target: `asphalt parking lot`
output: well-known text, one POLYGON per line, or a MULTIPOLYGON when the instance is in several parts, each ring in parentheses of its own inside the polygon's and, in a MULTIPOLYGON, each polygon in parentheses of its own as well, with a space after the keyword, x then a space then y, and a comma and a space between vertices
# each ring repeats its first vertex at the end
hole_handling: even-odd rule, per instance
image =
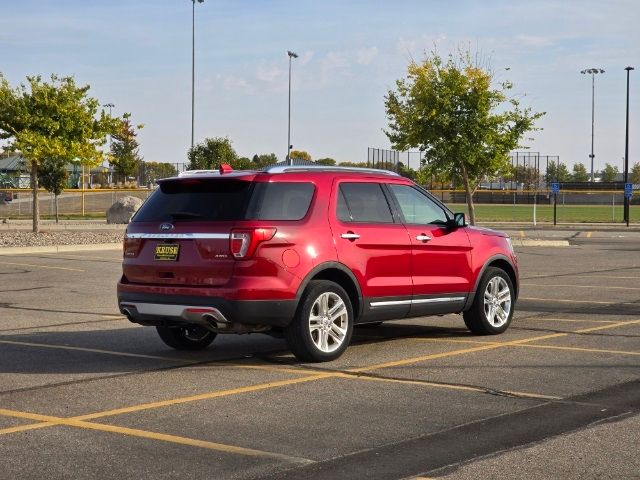
POLYGON ((120 271, 120 253, 110 251, 0 256, 0 478, 123 478, 308 479, 479 478, 640 478, 640 255, 638 240, 593 237, 565 248, 519 247, 522 287, 514 322, 508 332, 498 337, 473 337, 457 315, 390 322, 374 328, 358 328, 350 348, 340 360, 324 364, 299 364, 288 352, 283 341, 264 335, 221 336, 204 352, 176 352, 163 345, 153 329, 133 325, 117 313, 114 287, 120 271))

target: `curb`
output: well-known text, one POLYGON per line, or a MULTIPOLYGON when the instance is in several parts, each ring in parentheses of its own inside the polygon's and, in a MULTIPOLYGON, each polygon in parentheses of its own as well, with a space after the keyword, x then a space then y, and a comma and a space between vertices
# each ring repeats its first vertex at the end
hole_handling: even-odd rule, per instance
POLYGON ((62 245, 23 247, 12 247, 0 248, 0 256, 5 255, 41 253, 57 253, 83 251, 110 250, 122 250, 122 243, 101 243, 99 244, 62 245))
POLYGON ((535 240, 523 239, 511 238, 512 243, 514 246, 518 246, 531 247, 531 246, 538 247, 569 247, 570 245, 568 240, 535 240))

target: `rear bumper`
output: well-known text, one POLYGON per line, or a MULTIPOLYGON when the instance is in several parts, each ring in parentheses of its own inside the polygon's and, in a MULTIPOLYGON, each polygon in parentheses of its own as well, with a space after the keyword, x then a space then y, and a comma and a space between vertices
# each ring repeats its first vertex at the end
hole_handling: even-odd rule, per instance
POLYGON ((218 297, 171 295, 149 293, 118 291, 118 304, 120 312, 126 315, 131 321, 144 325, 165 325, 198 324, 205 326, 212 321, 234 324, 251 325, 264 325, 280 327, 287 326, 292 320, 296 310, 297 304, 296 300, 230 300, 218 297))

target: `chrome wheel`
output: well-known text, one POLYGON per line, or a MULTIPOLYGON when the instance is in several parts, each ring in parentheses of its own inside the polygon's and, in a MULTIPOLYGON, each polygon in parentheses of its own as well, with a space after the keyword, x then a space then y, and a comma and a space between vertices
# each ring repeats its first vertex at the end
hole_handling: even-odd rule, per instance
POLYGON ((347 335, 349 318, 348 311, 343 301, 339 295, 333 292, 324 292, 317 297, 311 308, 308 325, 311 338, 316 347, 321 351, 327 353, 333 352, 339 348, 344 342, 347 335))
POLYGON ((501 327, 507 323, 511 312, 512 304, 511 293, 510 288, 506 281, 501 276, 494 276, 487 284, 484 294, 484 311, 487 321, 495 328, 501 327))

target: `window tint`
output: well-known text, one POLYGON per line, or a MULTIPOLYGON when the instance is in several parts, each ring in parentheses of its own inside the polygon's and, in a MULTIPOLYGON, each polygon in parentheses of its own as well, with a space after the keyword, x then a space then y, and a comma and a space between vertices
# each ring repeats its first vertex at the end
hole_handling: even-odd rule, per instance
POLYGON ((248 219, 267 220, 300 220, 306 215, 314 193, 314 185, 310 183, 280 182, 275 183, 263 183, 257 182, 255 186, 253 194, 248 208, 246 218, 248 219))
POLYGON ((435 202, 426 195, 412 187, 404 185, 389 185, 399 204, 406 223, 411 224, 444 224, 447 220, 447 216, 444 210, 435 202))
POLYGON ((393 223, 393 218, 388 204, 380 185, 373 183, 341 183, 338 199, 337 212, 338 218, 343 221, 348 222, 387 223, 393 223))
POLYGON ((226 221, 242 219, 250 191, 251 183, 246 181, 230 180, 206 180, 186 179, 161 183, 160 185, 142 206, 132 220, 134 222, 170 222, 178 220, 183 221, 226 221))

